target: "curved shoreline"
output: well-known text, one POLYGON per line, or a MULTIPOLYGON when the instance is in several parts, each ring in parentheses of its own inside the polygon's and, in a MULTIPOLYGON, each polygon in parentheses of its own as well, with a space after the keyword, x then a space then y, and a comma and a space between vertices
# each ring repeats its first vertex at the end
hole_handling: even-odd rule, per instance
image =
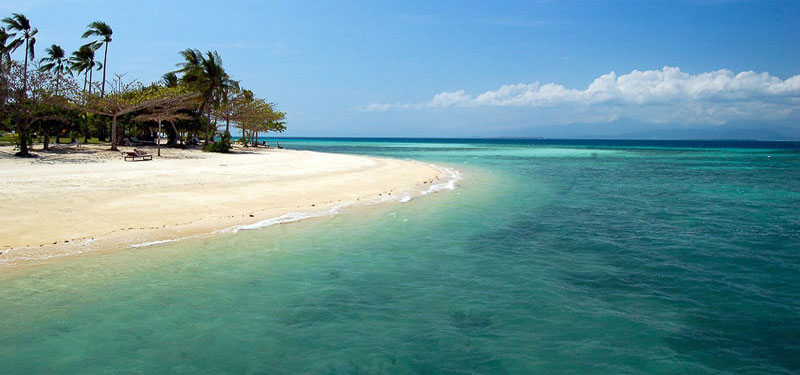
POLYGON ((6 214, 0 218, 0 269, 34 265, 63 258, 148 246, 219 233, 234 232, 335 214, 344 207, 406 201, 442 189, 451 189, 460 177, 457 171, 415 161, 302 151, 276 150, 249 151, 231 154, 214 154, 182 150, 162 150, 163 157, 152 162, 124 163, 116 154, 90 148, 70 153, 47 155, 34 161, 3 157, 6 150, 0 149, 0 182, 6 214))

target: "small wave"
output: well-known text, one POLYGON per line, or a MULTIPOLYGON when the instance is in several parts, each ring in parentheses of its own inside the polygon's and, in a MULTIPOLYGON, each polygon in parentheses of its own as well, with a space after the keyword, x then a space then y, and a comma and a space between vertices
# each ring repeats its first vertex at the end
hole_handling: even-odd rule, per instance
POLYGON ((434 164, 431 164, 432 167, 447 174, 450 178, 448 180, 442 183, 432 185, 428 189, 421 192, 421 195, 425 195, 443 190, 454 190, 458 181, 462 179, 461 173, 455 169, 444 167, 440 167, 434 164))
POLYGON ((308 213, 289 213, 277 217, 264 220, 252 224, 240 225, 236 226, 219 231, 217 232, 229 232, 236 233, 241 230, 251 230, 263 228, 278 224, 282 224, 295 222, 315 216, 308 213))
MULTIPOLYGON (((255 223, 243 225, 239 225, 213 232, 214 234, 221 233, 236 233, 242 230, 254 230, 269 227, 274 225, 292 223, 307 219, 331 215, 338 213, 341 209, 358 203, 353 202, 349 204, 342 204, 336 205, 327 210, 306 212, 295 212, 289 213, 276 217, 263 220, 255 223)), ((449 178, 442 183, 431 185, 428 189, 418 192, 419 195, 425 195, 437 192, 443 190, 451 190, 455 189, 457 181, 461 180, 461 173, 454 169, 430 164, 430 166, 446 174, 449 178)), ((400 198, 389 196, 382 196, 365 204, 378 204, 393 201, 404 203, 411 201, 414 197, 410 194, 403 194, 400 198)), ((131 245, 130 248, 139 248, 180 241, 193 237, 194 236, 144 242, 131 245)), ((87 244, 95 240, 86 240, 84 244, 87 244)), ((0 263, 4 261, 0 259, 0 263)))
POLYGON ((173 239, 161 240, 145 242, 131 245, 130 248, 134 248, 145 247, 161 244, 166 243, 176 242, 184 238, 179 238, 177 239, 173 239))

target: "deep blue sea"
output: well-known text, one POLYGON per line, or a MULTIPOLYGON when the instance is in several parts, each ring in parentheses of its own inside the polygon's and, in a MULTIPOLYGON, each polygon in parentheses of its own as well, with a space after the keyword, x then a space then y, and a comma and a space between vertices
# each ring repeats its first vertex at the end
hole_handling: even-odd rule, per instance
POLYGON ((455 190, 419 197, 409 202, 348 209, 337 215, 243 232, 62 261, 31 269, 0 282, 0 374, 719 374, 800 374, 800 142, 629 141, 434 139, 282 139, 277 140, 286 148, 420 160, 458 169, 463 177, 455 190))

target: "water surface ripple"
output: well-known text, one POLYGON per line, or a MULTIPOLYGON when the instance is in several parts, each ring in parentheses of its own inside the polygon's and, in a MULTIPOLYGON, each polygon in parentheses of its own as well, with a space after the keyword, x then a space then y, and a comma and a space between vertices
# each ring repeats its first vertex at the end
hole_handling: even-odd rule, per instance
POLYGON ((3 281, 0 290, 0 373, 374 374, 518 374, 541 373, 622 374, 800 374, 800 144, 787 142, 695 142, 448 140, 281 139, 286 148, 410 158, 455 167, 465 176, 456 190, 433 194, 401 204, 350 210, 341 215, 256 230, 53 263, 3 281))

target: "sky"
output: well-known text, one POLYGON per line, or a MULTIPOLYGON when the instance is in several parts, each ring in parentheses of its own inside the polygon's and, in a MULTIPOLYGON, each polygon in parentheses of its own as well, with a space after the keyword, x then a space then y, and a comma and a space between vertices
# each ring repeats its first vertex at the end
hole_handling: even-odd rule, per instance
POLYGON ((0 0, 0 13, 23 12, 38 29, 37 58, 54 42, 71 52, 87 41, 79 37, 91 21, 104 20, 115 30, 108 54, 109 75, 124 74, 124 80, 156 81, 179 62, 179 51, 188 48, 219 51, 228 74, 287 113, 288 136, 438 137, 670 137, 679 134, 726 136, 741 134, 770 138, 800 138, 800 2, 700 0, 666 1, 284 1, 246 1, 0 0))

